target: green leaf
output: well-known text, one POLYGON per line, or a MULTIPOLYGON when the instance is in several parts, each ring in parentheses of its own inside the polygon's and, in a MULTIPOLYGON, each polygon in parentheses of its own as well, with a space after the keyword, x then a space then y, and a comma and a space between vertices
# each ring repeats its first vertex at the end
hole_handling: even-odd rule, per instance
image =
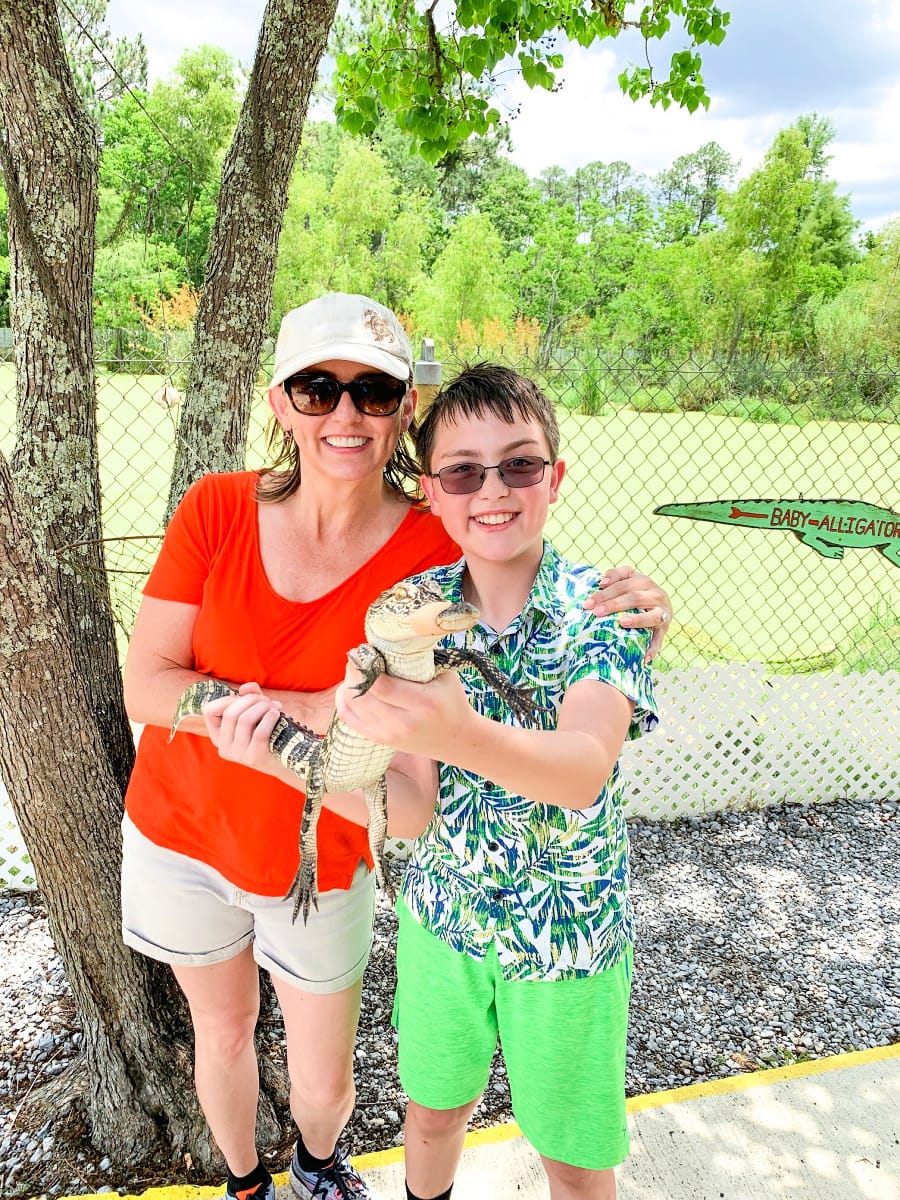
POLYGON ((357 135, 361 134, 364 124, 364 119, 357 109, 353 108, 344 108, 340 113, 339 117, 342 127, 352 134, 357 135))

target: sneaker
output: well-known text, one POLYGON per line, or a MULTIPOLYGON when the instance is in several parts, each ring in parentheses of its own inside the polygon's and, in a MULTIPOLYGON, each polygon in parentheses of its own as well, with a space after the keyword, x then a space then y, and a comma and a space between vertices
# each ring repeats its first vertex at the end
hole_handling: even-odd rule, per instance
POLYGON ((226 1186, 224 1200, 275 1200, 275 1184, 270 1177, 267 1183, 259 1184, 255 1187, 250 1189, 244 1189, 233 1192, 226 1186))
POLYGON ((334 1162, 328 1167, 319 1171, 307 1172, 300 1167, 296 1145, 290 1167, 290 1183, 295 1194, 303 1200, 380 1200, 379 1194, 370 1188, 350 1163, 344 1150, 337 1148, 334 1162))

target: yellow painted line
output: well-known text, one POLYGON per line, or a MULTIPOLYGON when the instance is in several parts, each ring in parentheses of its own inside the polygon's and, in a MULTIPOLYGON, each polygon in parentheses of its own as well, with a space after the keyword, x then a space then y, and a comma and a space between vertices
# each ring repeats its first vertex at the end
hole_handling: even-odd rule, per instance
POLYGON ((402 1161, 404 1157, 404 1149, 402 1145, 379 1151, 369 1152, 353 1156, 352 1163, 360 1170, 387 1166, 402 1161))
MULTIPOLYGON (((154 1200, 220 1200, 224 1195, 225 1187, 224 1182, 214 1186, 174 1185, 149 1189, 139 1194, 130 1194, 122 1196, 115 1192, 109 1193, 94 1193, 82 1195, 68 1195, 57 1198, 57 1200, 117 1200, 154 1200)), ((289 1180, 288 1172, 283 1172, 272 1177, 276 1187, 287 1185, 289 1180)), ((37 1200, 34 1196, 30 1200, 37 1200)))
MULTIPOLYGON (((741 1091, 814 1076, 842 1069, 848 1069, 900 1057, 900 1043, 827 1057, 652 1093, 630 1097, 626 1103, 627 1111, 632 1114, 681 1102, 730 1094, 741 1091)), ((139 1196, 129 1195, 119 1200, 210 1200, 223 1197, 223 1187, 220 1183, 217 1187, 175 1186, 149 1189, 139 1196)), ((465 1138, 465 1147, 495 1144, 521 1136, 521 1130, 514 1121, 503 1124, 471 1131, 465 1138)), ((354 1156, 352 1162, 360 1170, 386 1166, 403 1160, 403 1146, 354 1156)), ((115 1200, 115 1193, 63 1197, 59 1200, 115 1200)), ((287 1184, 289 1175, 285 1172, 273 1178, 277 1187, 287 1184)))
POLYGON ((900 1044, 896 1044, 842 1054, 715 1080, 660 1092, 631 1097, 627 1102, 628 1113, 635 1113, 669 1104, 707 1097, 724 1095, 745 1090, 813 1076, 841 1069, 847 1069, 900 1057, 900 1044))
MULTIPOLYGON (((808 1077, 840 1069, 846 1069, 900 1057, 900 1044, 838 1054, 837 1055, 710 1081, 667 1090, 630 1097, 626 1102, 626 1110, 631 1114, 666 1105, 707 1097, 724 1095, 756 1087, 767 1086, 789 1080, 808 1077)), ((521 1131, 515 1121, 467 1133, 465 1147, 497 1143, 521 1136, 521 1131)), ((361 1169, 377 1167, 400 1161, 403 1156, 402 1146, 354 1157, 353 1161, 361 1169)))
MULTIPOLYGON (((521 1130, 515 1122, 473 1130, 467 1133, 464 1144, 466 1148, 482 1145, 497 1143, 521 1136, 521 1130)), ((361 1170, 386 1166, 403 1160, 404 1150, 401 1145, 381 1151, 376 1151, 354 1156, 352 1160, 355 1166, 361 1170)))

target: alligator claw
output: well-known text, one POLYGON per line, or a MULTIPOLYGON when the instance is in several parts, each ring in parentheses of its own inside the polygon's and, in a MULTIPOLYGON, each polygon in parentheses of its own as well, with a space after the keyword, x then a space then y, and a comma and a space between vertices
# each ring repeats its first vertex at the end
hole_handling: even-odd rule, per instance
POLYGON ((308 868, 304 869, 304 864, 302 860, 284 900, 294 899, 291 921, 295 923, 299 913, 302 909, 304 926, 308 923, 309 910, 312 905, 318 912, 318 894, 314 875, 308 868))

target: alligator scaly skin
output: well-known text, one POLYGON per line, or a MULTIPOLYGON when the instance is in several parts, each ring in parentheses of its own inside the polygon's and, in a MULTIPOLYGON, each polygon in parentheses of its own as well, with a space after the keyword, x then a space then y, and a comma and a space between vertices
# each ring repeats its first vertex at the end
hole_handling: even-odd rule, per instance
MULTIPOLYGON (((316 830, 324 793, 363 789, 368 815, 368 839, 378 882, 393 900, 394 891, 383 853, 387 829, 387 791, 385 773, 394 749, 371 741, 344 724, 335 713, 323 738, 283 714, 278 718, 269 739, 269 748, 286 768, 302 780, 306 794, 300 834, 300 865, 286 897, 294 900, 292 919, 301 911, 306 924, 311 904, 318 909, 316 830)), ((529 688, 513 686, 485 654, 465 649, 434 650, 436 643, 448 633, 469 629, 478 621, 478 610, 465 602, 448 603, 436 586, 428 580, 417 583, 403 581, 380 595, 368 609, 365 625, 367 641, 350 654, 365 677, 358 690, 365 693, 382 673, 424 683, 445 671, 466 664, 476 667, 524 723, 531 724, 538 707, 529 688)), ((235 691, 216 679, 201 680, 187 688, 177 705, 171 735, 186 716, 199 714, 203 704, 235 691)))

